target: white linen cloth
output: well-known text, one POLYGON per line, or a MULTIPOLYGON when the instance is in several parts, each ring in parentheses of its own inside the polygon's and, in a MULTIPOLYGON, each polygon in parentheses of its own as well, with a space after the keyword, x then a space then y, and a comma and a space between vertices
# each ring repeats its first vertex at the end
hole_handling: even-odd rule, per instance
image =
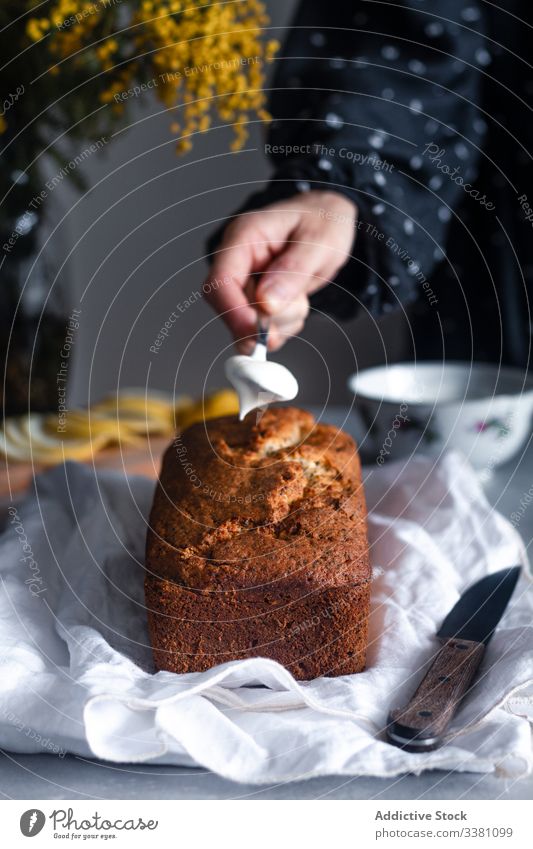
POLYGON ((260 784, 329 774, 387 776, 433 769, 492 772, 516 777, 532 769, 529 715, 533 691, 533 591, 530 578, 523 573, 500 626, 487 651, 478 683, 463 703, 453 723, 450 742, 435 752, 410 754, 386 743, 382 730, 390 707, 402 705, 411 695, 436 647, 434 633, 465 587, 487 573, 521 562, 527 569, 526 553, 517 533, 505 519, 490 508, 471 469, 459 455, 451 453, 438 462, 421 457, 369 471, 366 484, 373 569, 371 629, 367 671, 359 675, 297 683, 281 665, 263 658, 226 663, 202 674, 153 673, 143 603, 143 559, 146 521, 155 484, 147 479, 131 478, 70 463, 45 473, 37 480, 36 493, 10 514, 0 550, 0 747, 17 752, 70 752, 117 762, 143 762, 202 766, 233 780, 260 784))

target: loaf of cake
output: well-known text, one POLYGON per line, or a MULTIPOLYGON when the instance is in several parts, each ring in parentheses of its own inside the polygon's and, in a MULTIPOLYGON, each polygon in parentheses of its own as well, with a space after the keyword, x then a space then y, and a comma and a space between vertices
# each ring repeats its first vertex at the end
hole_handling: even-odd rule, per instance
POLYGON ((180 673, 204 670, 230 660, 261 656, 271 658, 284 665, 299 680, 361 672, 365 664, 370 584, 365 502, 356 447, 351 437, 339 429, 316 422, 310 413, 294 408, 269 408, 263 415, 252 412, 240 423, 236 417, 225 417, 192 425, 174 440, 166 451, 150 517, 147 541, 145 594, 150 636, 156 668, 180 673))

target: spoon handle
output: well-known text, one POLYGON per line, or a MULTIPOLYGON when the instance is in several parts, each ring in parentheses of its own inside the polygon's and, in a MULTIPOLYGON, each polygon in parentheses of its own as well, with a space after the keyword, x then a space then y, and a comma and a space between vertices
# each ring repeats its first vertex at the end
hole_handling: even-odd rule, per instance
POLYGON ((258 315, 257 330, 257 344, 262 345, 267 348, 268 335, 269 331, 269 319, 258 315))

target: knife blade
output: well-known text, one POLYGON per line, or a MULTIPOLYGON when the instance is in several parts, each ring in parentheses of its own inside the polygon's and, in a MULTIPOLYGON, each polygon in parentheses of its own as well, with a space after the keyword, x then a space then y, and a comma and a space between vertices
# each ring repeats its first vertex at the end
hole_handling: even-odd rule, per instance
POLYGON ((436 635, 442 646, 437 653, 435 659, 406 707, 392 710, 388 716, 387 737, 389 742, 408 751, 419 752, 434 750, 443 744, 445 731, 475 677, 487 646, 507 606, 515 587, 521 570, 520 565, 485 576, 466 590, 445 618, 436 635))

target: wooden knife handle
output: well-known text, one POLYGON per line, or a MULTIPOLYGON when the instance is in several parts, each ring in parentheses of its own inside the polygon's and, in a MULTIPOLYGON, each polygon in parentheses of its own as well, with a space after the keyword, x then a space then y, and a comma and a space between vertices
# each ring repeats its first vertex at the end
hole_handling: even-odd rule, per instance
POLYGON ((484 643, 457 639, 451 639, 444 643, 408 705, 404 708, 392 710, 389 716, 387 731, 389 742, 411 751, 428 751, 442 745, 444 732, 468 689, 481 662, 485 649, 484 643))

